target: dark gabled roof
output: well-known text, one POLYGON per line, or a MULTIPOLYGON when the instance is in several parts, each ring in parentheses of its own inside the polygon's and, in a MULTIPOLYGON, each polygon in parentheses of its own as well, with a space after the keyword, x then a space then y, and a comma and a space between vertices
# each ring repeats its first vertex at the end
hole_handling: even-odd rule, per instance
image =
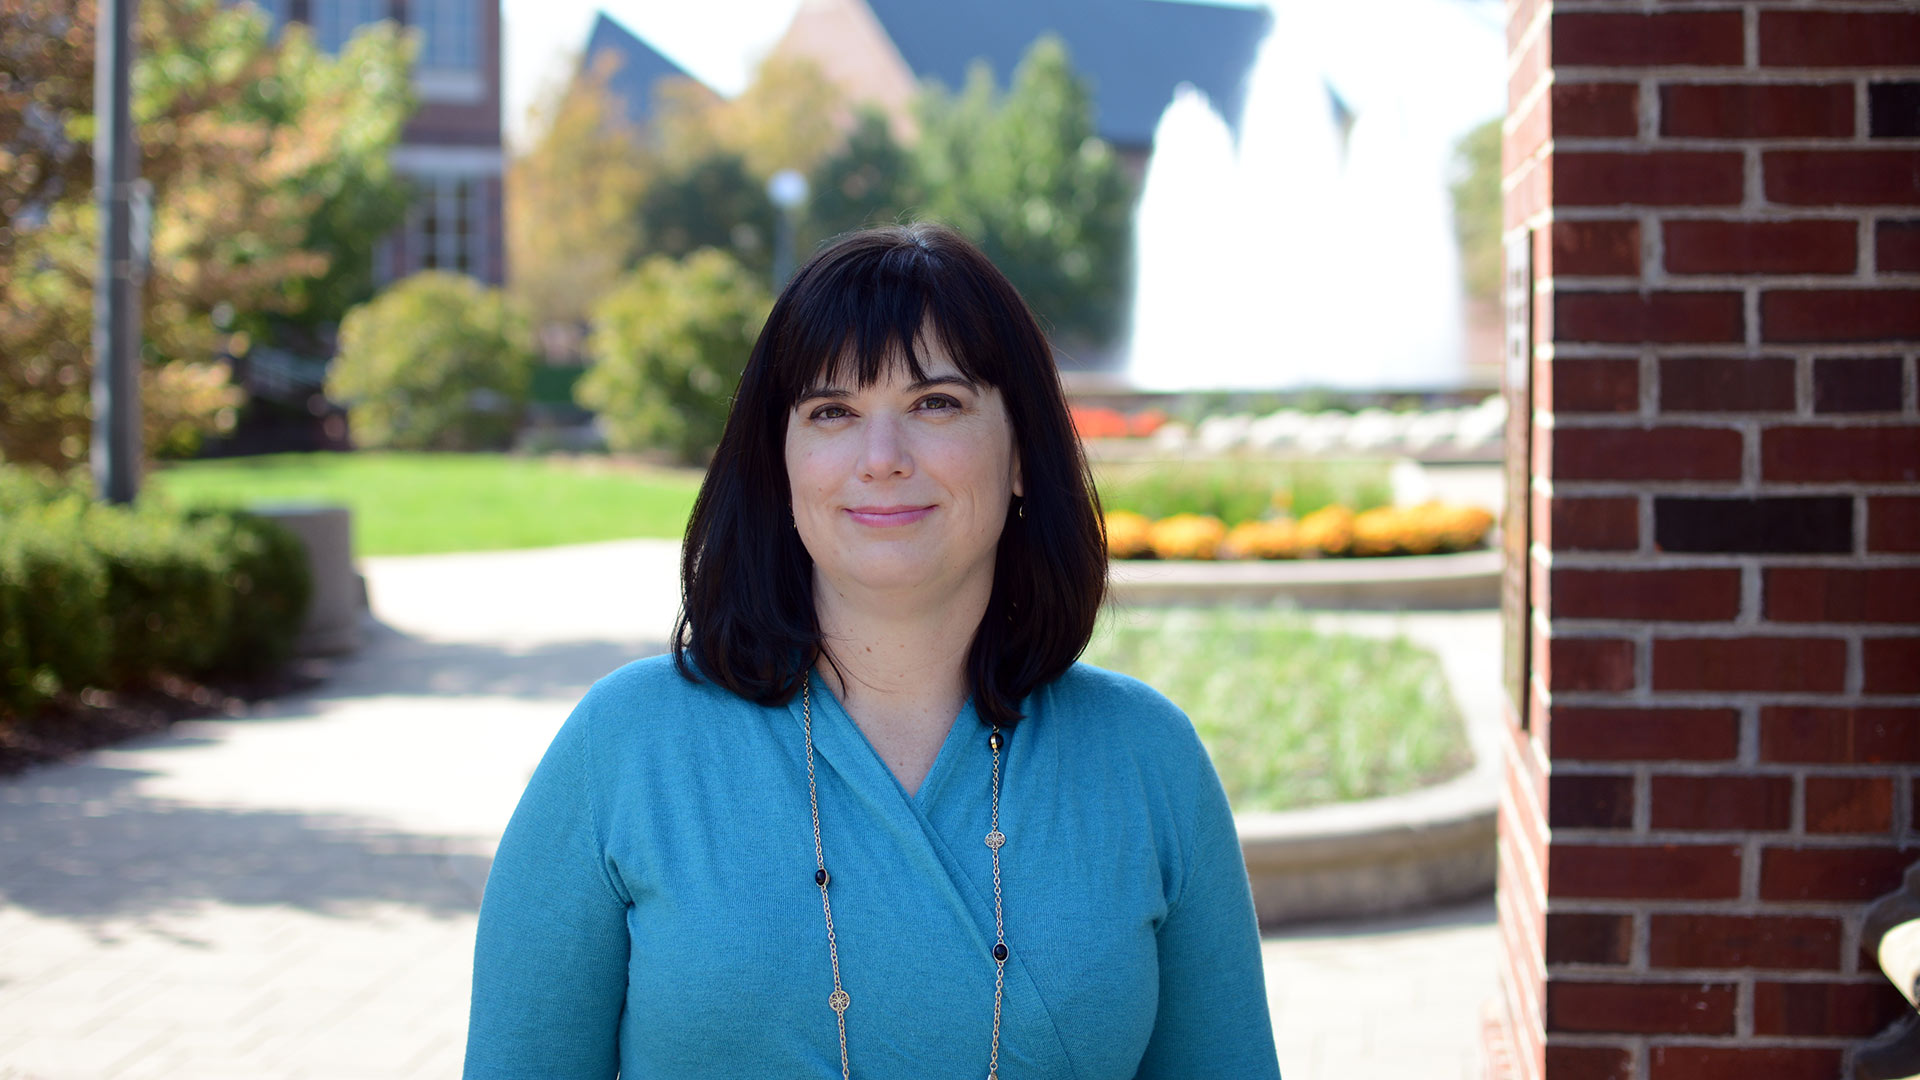
POLYGON ((866 0, 917 78, 933 78, 956 90, 964 84, 967 68, 975 58, 986 59, 1003 88, 1034 39, 1051 30, 1063 40, 1075 68, 1093 88, 1099 134, 1119 147, 1150 147, 1154 130, 1177 85, 1186 81, 1203 91, 1237 133, 1247 77, 1272 18, 1265 9, 1160 0, 866 0))
POLYGON ((628 122, 637 127, 644 127, 654 112, 654 86, 660 79, 672 77, 694 78, 688 73, 603 12, 598 12, 582 58, 582 69, 589 70, 603 52, 613 52, 621 61, 609 81, 609 91, 625 102, 628 122))

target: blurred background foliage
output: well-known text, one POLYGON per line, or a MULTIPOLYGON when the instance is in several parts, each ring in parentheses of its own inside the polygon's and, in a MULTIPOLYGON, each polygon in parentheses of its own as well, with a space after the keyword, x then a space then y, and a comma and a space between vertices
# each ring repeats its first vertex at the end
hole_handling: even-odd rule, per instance
MULTIPOLYGON (((414 46, 387 23, 369 29, 336 57, 317 50, 304 27, 290 26, 276 38, 256 9, 208 0, 172 0, 139 6, 132 102, 142 178, 152 185, 151 267, 142 289, 143 420, 148 454, 190 453, 202 435, 230 427, 241 398, 219 357, 268 332, 275 322, 329 323, 372 292, 370 251, 404 214, 408 192, 387 161, 413 104, 408 71, 414 46)), ((97 217, 91 201, 95 5, 85 0, 5 0, 0 20, 0 278, 0 456, 63 470, 85 461, 90 437, 92 281, 97 269, 97 217)))
POLYGON ((327 396, 352 408, 358 445, 369 448, 416 450, 503 450, 509 447, 526 403, 533 364, 533 338, 524 318, 500 291, 462 274, 428 270, 397 282, 371 301, 350 311, 340 327, 339 350, 327 375, 327 396))
POLYGON ((1456 236, 1461 251, 1464 289, 1470 299, 1498 302, 1501 296, 1504 255, 1502 244, 1502 193, 1501 189, 1502 119, 1497 117, 1471 130, 1455 147, 1454 177, 1450 187, 1456 236))
POLYGON ((678 261, 663 254, 651 257, 602 298, 593 312, 594 332, 589 344, 592 365, 574 389, 579 403, 600 414, 609 446, 616 450, 665 450, 681 463, 702 464, 719 441, 734 389, 773 301, 762 279, 722 250, 706 248, 678 261))
POLYGON ((655 120, 643 131, 630 127, 607 85, 615 69, 597 66, 551 92, 532 117, 530 143, 508 166, 511 288, 538 324, 586 322, 598 298, 613 291, 620 276, 655 255, 682 258, 704 246, 724 251, 748 273, 770 280, 778 221, 766 184, 777 170, 793 169, 808 177, 810 196, 794 224, 798 257, 849 229, 903 220, 934 219, 953 225, 983 247, 1063 341, 1105 344, 1120 331, 1130 272, 1132 185, 1108 145, 1094 135, 1091 95, 1056 38, 1035 43, 1003 94, 982 65, 958 93, 928 83, 916 103, 917 136, 903 141, 880 111, 854 106, 808 61, 778 58, 763 64, 750 88, 728 101, 686 81, 660 84, 655 120))

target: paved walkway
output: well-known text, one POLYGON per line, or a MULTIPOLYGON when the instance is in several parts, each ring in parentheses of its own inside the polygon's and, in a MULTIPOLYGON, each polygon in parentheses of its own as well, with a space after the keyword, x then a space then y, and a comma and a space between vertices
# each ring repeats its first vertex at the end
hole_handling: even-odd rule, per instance
MULTIPOLYGON (((183 722, 166 733, 0 783, 0 1080, 163 1077, 343 1080, 457 1076, 462 1052, 474 916, 493 844, 539 754, 571 704, 595 678, 630 658, 660 650, 676 601, 674 544, 631 542, 546 551, 364 561, 379 628, 315 693, 274 702, 241 719, 183 722)), ((1347 927, 1306 927, 1268 938, 1265 961, 1287 1080, 1477 1077, 1477 1008, 1493 992, 1494 934, 1490 900, 1438 912, 1347 927)))

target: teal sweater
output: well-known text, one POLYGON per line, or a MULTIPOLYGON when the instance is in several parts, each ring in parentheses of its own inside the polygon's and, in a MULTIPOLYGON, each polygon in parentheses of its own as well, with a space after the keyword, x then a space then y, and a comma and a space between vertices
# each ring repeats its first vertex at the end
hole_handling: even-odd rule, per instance
MULTIPOLYGON (((467 1078, 836 1078, 841 1069, 808 800, 801 702, 765 707, 679 675, 667 656, 626 665, 596 684, 572 713, 536 770, 499 846, 480 911, 466 1070, 467 1078)), ((999 1075, 1005 1080, 1278 1079, 1250 891, 1226 798, 1188 719, 1156 691, 1126 677, 1080 664, 1030 697, 1002 752, 1004 922, 1008 947, 999 1075)), ((920 788, 911 798, 817 677, 812 697, 819 814, 839 952, 851 1073, 865 1080, 985 1077, 991 1036, 994 978, 987 730, 967 704, 920 788)))

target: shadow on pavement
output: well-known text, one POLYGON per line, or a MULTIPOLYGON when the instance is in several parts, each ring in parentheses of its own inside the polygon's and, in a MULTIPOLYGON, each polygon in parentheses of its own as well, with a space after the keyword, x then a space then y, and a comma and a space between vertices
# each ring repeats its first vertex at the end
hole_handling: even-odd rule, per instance
POLYGON ((1494 895, 1490 892, 1478 898, 1394 915, 1296 923, 1261 931, 1264 941, 1310 938, 1371 937, 1397 933, 1494 925, 1497 920, 1494 895))
POLYGON ((384 624, 368 621, 361 647, 353 654, 322 662, 324 681, 313 689, 275 700, 258 710, 265 719, 305 701, 335 701, 374 696, 497 697, 521 700, 577 700, 597 680, 629 662, 666 651, 665 641, 578 640, 517 647, 477 643, 431 641, 409 635, 384 624))
MULTIPOLYGON (((400 903, 437 916, 466 916, 477 910, 491 854, 460 838, 406 832, 384 822, 337 814, 199 804, 141 794, 137 783, 153 773, 83 757, 70 763, 40 768, 0 783, 0 905, 84 923, 188 909, 200 904, 283 905, 318 913, 345 914, 365 903, 400 903)), ((573 702, 599 678, 632 660, 665 650, 661 642, 589 640, 516 646, 425 640, 370 620, 358 652, 319 664, 325 680, 307 690, 260 703, 235 720, 240 724, 311 719, 318 704, 381 696, 573 702)), ((145 749, 213 749, 222 742, 218 726, 197 725, 141 740, 145 749)))
POLYGON ((140 796, 131 789, 146 771, 82 763, 29 773, 0 787, 0 905, 13 905, 44 916, 84 922, 185 910, 206 902, 233 905, 283 905, 323 914, 350 914, 357 905, 379 902, 404 904, 439 917, 464 916, 477 910, 490 858, 451 838, 408 834, 344 816, 194 805, 140 796))

